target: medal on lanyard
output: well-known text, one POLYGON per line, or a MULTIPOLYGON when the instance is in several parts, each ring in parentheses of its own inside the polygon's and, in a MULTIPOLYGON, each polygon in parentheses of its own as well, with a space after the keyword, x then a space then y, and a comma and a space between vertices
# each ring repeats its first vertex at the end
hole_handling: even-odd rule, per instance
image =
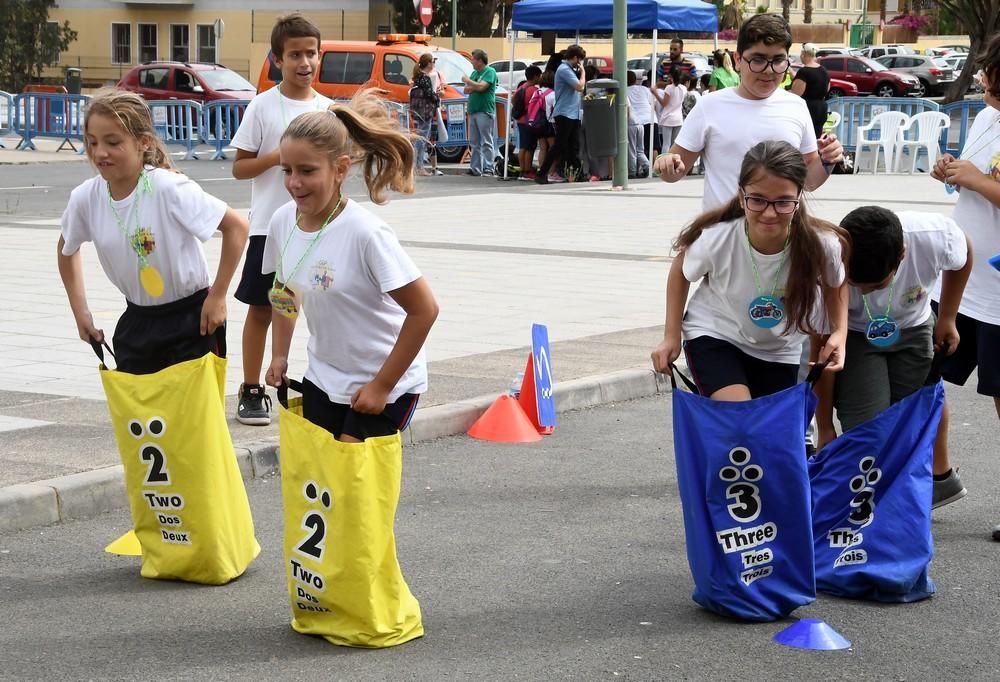
MULTIPOLYGON (((299 315, 294 293, 284 283, 279 287, 276 273, 272 286, 268 293, 268 298, 274 310, 287 318, 294 320, 299 315)), ((292 281, 303 262, 311 252, 325 232, 342 205, 343 199, 342 194, 333 209, 324 221, 316 235, 311 241, 303 254, 285 279, 286 283, 292 281)), ((295 225, 286 238, 279 259, 279 267, 283 267, 284 257, 293 234, 298 228, 300 217, 297 217, 295 225)))
POLYGON ((895 275, 889 289, 889 301, 884 315, 872 316, 870 311, 866 295, 861 295, 866 313, 870 322, 866 325, 865 336, 866 340, 874 346, 881 348, 889 347, 898 341, 900 334, 899 324, 890 315, 892 305, 895 280, 895 275))
POLYGON ((144 245, 139 241, 138 236, 140 230, 141 210, 141 201, 144 194, 152 193, 152 183, 148 174, 144 168, 140 173, 137 188, 137 192, 133 212, 135 216, 135 231, 130 235, 128 228, 115 207, 111 193, 110 185, 108 185, 109 204, 116 221, 124 237, 136 253, 139 266, 139 282, 145 292, 153 298, 158 298, 163 295, 165 288, 164 280, 158 269, 149 262, 144 245))
POLYGON ((745 223, 746 245, 747 251, 751 262, 757 294, 750 302, 747 309, 748 316, 753 324, 761 328, 768 329, 775 327, 784 320, 784 310, 782 301, 775 294, 781 271, 787 254, 788 240, 787 236, 770 294, 763 294, 760 280, 760 276, 750 241, 748 227, 745 223))

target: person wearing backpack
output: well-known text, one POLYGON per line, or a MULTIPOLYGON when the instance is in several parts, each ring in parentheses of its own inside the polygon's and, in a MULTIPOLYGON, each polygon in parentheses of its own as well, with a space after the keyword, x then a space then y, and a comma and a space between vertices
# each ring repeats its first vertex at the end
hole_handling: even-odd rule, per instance
POLYGON ((518 138, 518 153, 519 165, 521 170, 520 179, 525 180, 533 180, 535 176, 533 165, 533 157, 538 144, 536 135, 528 124, 528 105, 538 91, 538 82, 542 74, 541 69, 534 65, 529 65, 525 71, 525 81, 519 86, 512 99, 511 116, 517 122, 518 138))
POLYGON ((538 144, 538 167, 542 167, 548 154, 555 142, 555 133, 553 123, 553 112, 555 96, 553 88, 554 78, 554 71, 543 71, 538 81, 537 89, 527 103, 526 125, 538 144))

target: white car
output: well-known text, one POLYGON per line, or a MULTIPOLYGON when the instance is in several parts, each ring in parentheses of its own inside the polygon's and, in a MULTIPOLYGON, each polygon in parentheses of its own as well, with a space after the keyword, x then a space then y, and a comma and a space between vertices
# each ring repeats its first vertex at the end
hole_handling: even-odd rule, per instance
POLYGON ((917 54, 915 50, 907 45, 897 44, 891 44, 887 45, 874 45, 866 47, 860 50, 862 55, 871 59, 876 59, 884 56, 907 55, 913 55, 917 54))
POLYGON ((525 71, 529 65, 535 65, 543 70, 548 60, 544 59, 528 59, 518 58, 513 61, 513 71, 510 70, 511 66, 510 60, 500 60, 492 62, 489 65, 497 71, 498 85, 508 89, 516 88, 521 82, 525 80, 525 71))
POLYGON ((820 48, 819 47, 815 56, 820 57, 836 55, 862 56, 861 50, 857 48, 842 46, 825 46, 820 48))

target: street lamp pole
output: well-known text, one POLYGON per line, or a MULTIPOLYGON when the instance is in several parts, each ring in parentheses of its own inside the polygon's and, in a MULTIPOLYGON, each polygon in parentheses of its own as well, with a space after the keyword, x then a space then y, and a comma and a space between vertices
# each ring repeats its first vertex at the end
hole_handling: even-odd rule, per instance
POLYGON ((614 77, 620 83, 616 99, 618 146, 614 162, 613 185, 622 188, 627 187, 628 171, 628 132, 626 74, 627 62, 627 31, 628 27, 627 8, 627 0, 614 0, 613 7, 613 49, 614 77))
POLYGON ((452 51, 457 51, 457 18, 458 14, 457 10, 458 0, 452 0, 451 27, 452 36, 451 43, 451 47, 452 51))

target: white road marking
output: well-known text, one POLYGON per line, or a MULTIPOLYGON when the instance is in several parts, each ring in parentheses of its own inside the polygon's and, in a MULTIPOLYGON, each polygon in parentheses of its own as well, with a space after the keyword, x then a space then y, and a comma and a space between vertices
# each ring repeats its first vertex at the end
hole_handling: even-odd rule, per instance
POLYGON ((0 415, 0 432, 11 431, 30 428, 34 428, 48 425, 54 423, 45 421, 0 415))
POLYGON ((52 186, 36 185, 30 186, 24 186, 4 187, 0 187, 0 191, 30 190, 35 189, 50 189, 52 186))

